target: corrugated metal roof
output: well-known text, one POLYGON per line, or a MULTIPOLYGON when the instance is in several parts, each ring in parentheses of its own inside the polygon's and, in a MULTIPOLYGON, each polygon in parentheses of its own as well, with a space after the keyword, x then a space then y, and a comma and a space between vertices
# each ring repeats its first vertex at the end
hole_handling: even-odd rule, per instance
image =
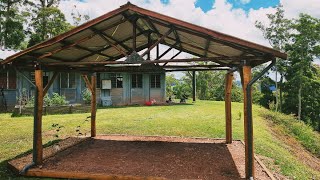
MULTIPOLYGON (((229 67, 238 66, 242 60, 247 60, 253 66, 263 63, 277 57, 285 59, 287 55, 270 48, 253 43, 215 31, 198 26, 138 7, 129 3, 102 16, 88 22, 72 30, 39 44, 6 58, 1 64, 9 63, 13 63, 17 66, 26 67, 32 67, 35 61, 39 63, 44 67, 54 67, 51 62, 63 63, 67 62, 94 62, 115 61, 132 53, 134 50, 138 52, 147 49, 157 42, 161 37, 170 32, 160 43, 188 53, 201 58, 215 58, 214 62, 229 67), (133 38, 133 26, 135 21, 136 23, 136 47, 134 47, 133 38), (237 57, 236 60, 223 59, 223 57, 237 57), (216 58, 221 56, 221 60, 216 58)), ((73 66, 69 63, 68 67, 74 69, 79 66, 73 66)))

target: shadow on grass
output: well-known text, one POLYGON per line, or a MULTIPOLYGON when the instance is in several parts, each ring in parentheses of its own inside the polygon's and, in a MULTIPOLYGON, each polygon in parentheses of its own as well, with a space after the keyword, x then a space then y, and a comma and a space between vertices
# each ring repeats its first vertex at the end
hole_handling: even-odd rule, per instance
MULTIPOLYGON (((12 158, 4 160, 5 161, 0 162, 0 178, 1 180, 4 179, 31 179, 40 180, 40 178, 26 177, 19 176, 13 172, 8 168, 8 162, 14 159, 23 157, 24 156, 31 154, 33 150, 31 149, 28 150, 12 158)), ((52 145, 61 141, 63 139, 55 139, 57 140, 50 141, 43 145, 44 148, 48 147, 52 145)), ((41 180, 46 179, 52 179, 50 178, 41 178, 41 180)))

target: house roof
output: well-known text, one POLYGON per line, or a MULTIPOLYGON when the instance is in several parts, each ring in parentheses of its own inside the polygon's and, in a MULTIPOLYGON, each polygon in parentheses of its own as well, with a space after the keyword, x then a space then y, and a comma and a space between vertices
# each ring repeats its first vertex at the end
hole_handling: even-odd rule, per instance
MULTIPOLYGON (((175 59, 173 57, 168 60, 164 61, 160 53, 155 60, 147 60, 143 63, 161 65, 165 68, 169 69, 169 65, 175 60, 175 63, 184 62, 205 61, 209 61, 211 66, 232 68, 240 65, 244 59, 247 64, 254 66, 261 64, 276 58, 286 59, 287 55, 274 49, 257 44, 183 21, 136 6, 130 3, 127 3, 119 8, 105 14, 79 26, 69 31, 6 58, 0 64, 13 64, 24 69, 33 68, 35 63, 39 63, 44 68, 60 70, 78 70, 103 71, 106 66, 112 67, 112 64, 130 64, 128 61, 118 60, 124 57, 127 57, 134 52, 139 52, 140 56, 145 58, 149 51, 154 48, 158 43, 166 45, 173 49, 191 54, 196 57, 192 61, 187 59, 175 59)), ((196 69, 200 67, 192 67, 196 69)))

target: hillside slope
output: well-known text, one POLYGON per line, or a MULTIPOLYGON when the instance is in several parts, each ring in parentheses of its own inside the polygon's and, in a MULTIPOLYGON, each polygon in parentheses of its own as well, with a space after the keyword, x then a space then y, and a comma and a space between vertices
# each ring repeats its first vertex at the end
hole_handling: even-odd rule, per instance
MULTIPOLYGON (((196 103, 188 105, 157 106, 127 107, 99 109, 97 113, 97 134, 104 134, 156 135, 221 138, 225 138, 225 127, 224 102, 204 101, 197 101, 196 103)), ((281 179, 320 179, 319 160, 316 156, 319 152, 320 147, 320 137, 319 133, 312 132, 311 128, 299 123, 297 124, 292 117, 274 113, 258 106, 254 106, 254 143, 255 153, 261 158, 268 168, 275 172, 276 176, 281 179)), ((0 114, 0 179, 16 178, 6 169, 5 164, 7 160, 31 149, 32 147, 32 130, 33 122, 32 117, 21 117, 11 118, 9 114, 0 114)), ((89 133, 89 122, 85 121, 89 114, 74 114, 70 115, 52 115, 43 117, 43 142, 46 143, 58 139, 53 136, 57 135, 61 138, 77 135, 76 127, 80 125, 80 131, 84 134, 89 133), (65 126, 57 133, 53 126, 51 125, 55 123, 65 126)), ((232 103, 233 129, 233 135, 234 139, 243 139, 243 107, 241 103, 232 103)))

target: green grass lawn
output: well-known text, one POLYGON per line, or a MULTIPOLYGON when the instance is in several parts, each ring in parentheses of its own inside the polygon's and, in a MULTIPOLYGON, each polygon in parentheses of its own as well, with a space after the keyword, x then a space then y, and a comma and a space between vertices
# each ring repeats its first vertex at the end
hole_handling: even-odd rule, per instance
MULTIPOLYGON (((202 101, 198 101, 191 105, 157 106, 126 107, 118 108, 97 109, 97 134, 119 134, 142 135, 159 135, 172 136, 195 137, 225 138, 225 123, 224 102, 202 101)), ((268 123, 260 114, 266 110, 254 105, 254 133, 255 153, 274 159, 273 163, 266 165, 270 168, 279 167, 279 171, 284 175, 292 178, 301 179, 305 178, 310 179, 314 175, 320 177, 320 173, 315 171, 299 162, 297 158, 293 156, 284 144, 279 140, 272 136, 268 123)), ((11 118, 10 114, 0 114, 0 179, 16 178, 6 168, 6 161, 31 149, 32 145, 33 117, 19 117, 11 118)), ((59 137, 76 136, 76 127, 80 125, 82 133, 89 133, 90 123, 84 121, 89 114, 73 114, 69 115, 49 115, 43 117, 43 142, 44 144, 54 140, 55 128, 51 127, 54 122, 64 126, 59 133, 59 137)), ((241 103, 232 103, 233 129, 233 135, 234 139, 243 139, 243 107, 241 103)))

